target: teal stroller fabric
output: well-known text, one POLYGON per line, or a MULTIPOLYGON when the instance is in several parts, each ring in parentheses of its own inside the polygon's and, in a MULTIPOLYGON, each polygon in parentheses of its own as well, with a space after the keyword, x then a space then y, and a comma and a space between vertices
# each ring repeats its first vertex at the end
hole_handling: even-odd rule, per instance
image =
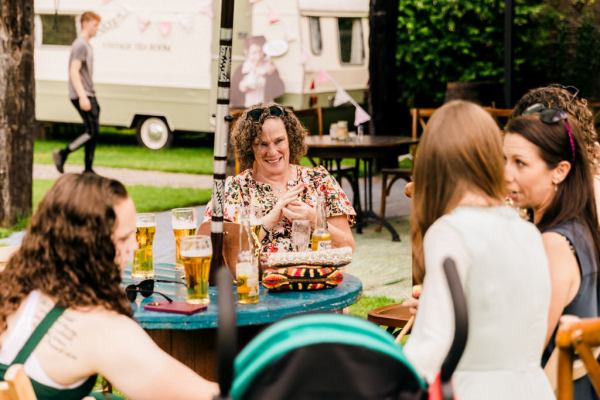
POLYGON ((395 343, 393 336, 371 323, 354 317, 336 314, 311 314, 287 319, 268 328, 247 345, 235 360, 235 374, 231 394, 233 399, 267 398, 271 399, 282 398, 357 398, 422 399, 427 385, 405 358, 399 345, 395 343))

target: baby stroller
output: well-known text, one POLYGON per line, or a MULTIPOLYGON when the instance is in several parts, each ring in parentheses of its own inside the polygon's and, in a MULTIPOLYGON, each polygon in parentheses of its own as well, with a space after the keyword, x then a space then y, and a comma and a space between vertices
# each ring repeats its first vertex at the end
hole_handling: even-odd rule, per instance
MULTIPOLYGON (((229 293, 227 280, 219 280, 219 381, 222 399, 389 399, 450 400, 454 398, 450 383, 451 377, 461 357, 467 340, 468 322, 465 298, 454 262, 447 258, 443 265, 452 296, 455 313, 455 337, 441 370, 438 384, 429 388, 404 356, 401 347, 395 343, 393 336, 369 322, 353 317, 336 314, 316 314, 293 317, 279 322, 266 329, 249 343, 237 357, 232 368, 236 339, 233 295, 222 295, 229 293)), ((221 269, 219 278, 231 279, 226 270, 221 269)))

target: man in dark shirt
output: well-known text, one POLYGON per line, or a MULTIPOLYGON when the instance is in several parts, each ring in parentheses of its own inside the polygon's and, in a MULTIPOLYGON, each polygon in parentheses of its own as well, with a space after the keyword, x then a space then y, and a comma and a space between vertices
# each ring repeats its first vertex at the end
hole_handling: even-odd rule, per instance
POLYGON ((85 145, 85 172, 94 173, 92 167, 97 137, 99 129, 99 116, 100 108, 95 95, 93 80, 93 50, 89 42, 97 33, 101 17, 94 12, 88 11, 81 15, 81 28, 80 35, 72 44, 69 62, 69 78, 68 82, 69 94, 72 103, 79 113, 84 123, 85 132, 63 149, 54 151, 53 156, 56 167, 60 173, 64 173, 64 164, 69 153, 85 145))

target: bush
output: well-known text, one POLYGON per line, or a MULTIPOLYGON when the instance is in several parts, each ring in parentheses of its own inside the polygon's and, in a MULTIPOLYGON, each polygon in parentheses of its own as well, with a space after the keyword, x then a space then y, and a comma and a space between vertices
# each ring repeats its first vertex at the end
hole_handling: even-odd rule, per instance
MULTIPOLYGON (((453 81, 502 81, 504 72, 504 2, 497 0, 402 0, 399 5, 397 62, 398 68, 399 102, 411 106, 426 106, 437 105, 443 102, 446 83, 453 81)), ((600 96, 600 35, 593 12, 594 1, 550 4, 531 0, 514 0, 514 95, 519 96, 529 88, 556 82, 579 87, 583 96, 600 96)))

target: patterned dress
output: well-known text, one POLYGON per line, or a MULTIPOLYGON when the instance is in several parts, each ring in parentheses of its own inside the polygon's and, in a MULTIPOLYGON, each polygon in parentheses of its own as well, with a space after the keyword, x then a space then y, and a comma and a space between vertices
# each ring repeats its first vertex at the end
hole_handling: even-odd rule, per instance
MULTIPOLYGON (((327 217, 345 215, 350 225, 354 225, 356 214, 351 203, 336 180, 322 167, 311 168, 300 166, 295 166, 298 177, 288 180, 287 189, 292 188, 303 182, 306 188, 301 192, 299 199, 312 207, 316 207, 319 195, 324 197, 326 203, 327 217)), ((262 215, 268 214, 277 202, 277 198, 270 184, 258 182, 254 179, 252 169, 248 169, 235 176, 227 178, 225 186, 225 195, 224 216, 225 220, 237 222, 242 208, 245 207, 249 209, 250 205, 262 215)), ((284 217, 271 230, 262 240, 262 254, 282 251, 292 251, 291 236, 292 222, 284 217)), ((206 207, 204 221, 210 220, 212 216, 212 200, 206 207)))

